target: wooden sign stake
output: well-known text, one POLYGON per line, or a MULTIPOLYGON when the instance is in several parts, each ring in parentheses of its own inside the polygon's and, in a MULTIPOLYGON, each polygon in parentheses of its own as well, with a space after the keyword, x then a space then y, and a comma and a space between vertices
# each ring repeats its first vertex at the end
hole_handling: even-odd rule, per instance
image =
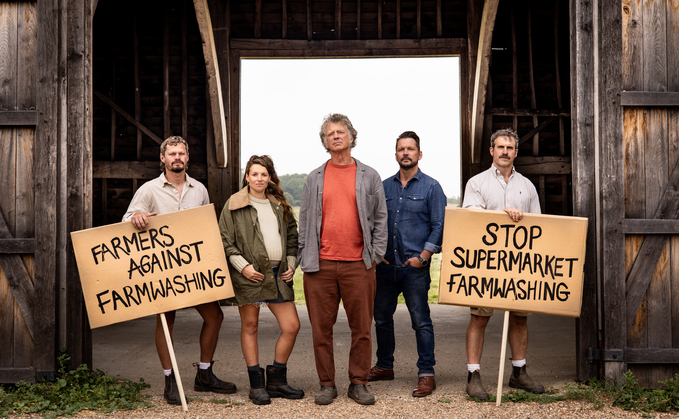
POLYGON ((184 412, 188 411, 187 405, 182 383, 177 365, 175 354, 167 324, 166 318, 164 313, 160 313, 160 316, 168 349, 171 359, 172 367, 175 375, 176 383, 177 383, 183 410, 184 412))
POLYGON ((506 349, 508 337, 508 333, 509 317, 510 313, 509 311, 505 311, 503 326, 503 330, 501 347, 500 362, 498 382, 497 391, 496 402, 496 406, 500 406, 501 404, 502 391, 503 381, 505 362, 506 349))

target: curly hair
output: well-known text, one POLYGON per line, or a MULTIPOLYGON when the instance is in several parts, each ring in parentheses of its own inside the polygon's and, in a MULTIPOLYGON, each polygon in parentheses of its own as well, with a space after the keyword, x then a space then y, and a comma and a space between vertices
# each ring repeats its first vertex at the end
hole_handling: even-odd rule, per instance
POLYGON ((245 173, 242 182, 242 187, 250 186, 247 180, 247 175, 248 175, 252 166, 256 164, 260 165, 266 168, 270 179, 266 189, 266 193, 275 197, 280 202, 284 209, 284 216, 287 223, 287 221, 289 216, 294 216, 293 213, 292 208, 287 201, 283 191, 280 186, 280 181, 275 170, 273 161, 270 156, 266 155, 258 156, 253 154, 248 161, 245 168, 245 173))
POLYGON ((319 134, 323 145, 326 151, 330 151, 327 145, 326 136, 326 132, 327 126, 331 123, 339 123, 343 124, 349 133, 352 139, 351 148, 354 148, 356 145, 357 131, 353 126, 351 122, 347 116, 342 114, 337 113, 333 113, 325 116, 321 126, 319 134))

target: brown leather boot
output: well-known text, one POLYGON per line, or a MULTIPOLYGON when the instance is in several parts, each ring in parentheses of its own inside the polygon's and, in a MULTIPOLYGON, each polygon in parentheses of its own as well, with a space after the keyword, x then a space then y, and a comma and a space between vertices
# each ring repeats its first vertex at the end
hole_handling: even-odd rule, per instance
POLYGON ((473 373, 469 373, 467 386, 466 387, 466 391, 469 396, 481 400, 488 400, 489 396, 482 384, 479 370, 475 370, 473 373))
POLYGON ((509 380, 509 386, 513 388, 517 388, 529 392, 536 394, 541 394, 545 392, 544 386, 536 382, 527 374, 526 369, 526 364, 520 368, 515 367, 511 376, 509 380))

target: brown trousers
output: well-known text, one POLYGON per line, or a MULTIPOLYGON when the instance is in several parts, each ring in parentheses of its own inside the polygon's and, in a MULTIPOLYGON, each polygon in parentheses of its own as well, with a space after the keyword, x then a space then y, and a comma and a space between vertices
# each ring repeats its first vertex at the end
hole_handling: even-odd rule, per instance
POLYGON ((351 344, 348 369, 350 381, 355 384, 366 384, 371 365, 372 355, 371 329, 376 285, 375 264, 367 271, 363 261, 350 262, 319 260, 319 272, 304 273, 304 289, 310 323, 311 323, 316 366, 319 377, 320 385, 335 386, 335 372, 333 334, 333 327, 336 322, 339 308, 340 299, 342 300, 351 332, 351 344))

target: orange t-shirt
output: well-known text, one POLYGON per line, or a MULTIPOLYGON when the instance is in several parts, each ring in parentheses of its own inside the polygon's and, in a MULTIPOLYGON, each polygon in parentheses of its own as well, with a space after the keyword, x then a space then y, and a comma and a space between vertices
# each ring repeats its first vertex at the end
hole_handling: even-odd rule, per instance
POLYGON ((362 254, 364 243, 357 206, 355 184, 356 186, 356 163, 349 165, 336 165, 328 161, 325 169, 322 204, 321 245, 319 255, 320 259, 346 261, 357 261, 362 260, 362 254))

